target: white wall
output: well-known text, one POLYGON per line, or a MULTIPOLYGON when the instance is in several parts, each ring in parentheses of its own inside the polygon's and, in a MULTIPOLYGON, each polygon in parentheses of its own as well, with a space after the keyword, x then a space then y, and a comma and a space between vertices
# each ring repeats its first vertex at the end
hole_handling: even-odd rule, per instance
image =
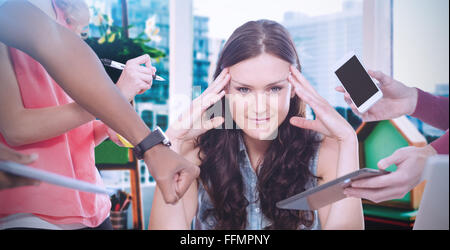
POLYGON ((393 19, 393 64, 394 78, 408 85, 422 88, 424 91, 435 92, 435 84, 449 83, 449 0, 394 0, 393 19))
POLYGON ((193 28, 192 5, 192 0, 170 0, 170 71, 169 102, 169 127, 178 117, 178 116, 188 108, 192 100, 193 62, 193 28))

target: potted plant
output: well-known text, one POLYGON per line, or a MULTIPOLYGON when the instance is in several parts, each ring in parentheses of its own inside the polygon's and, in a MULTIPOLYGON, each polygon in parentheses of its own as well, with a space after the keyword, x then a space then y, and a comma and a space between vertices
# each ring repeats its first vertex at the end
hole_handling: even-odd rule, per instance
MULTIPOLYGON (((99 58, 105 58, 124 63, 129 60, 147 53, 152 59, 158 60, 166 56, 164 52, 148 45, 149 41, 154 41, 158 42, 161 38, 158 36, 159 30, 156 26, 156 16, 150 17, 146 22, 145 31, 140 33, 137 37, 133 38, 128 37, 128 29, 133 28, 133 25, 129 25, 125 28, 113 24, 112 19, 108 15, 97 12, 93 19, 93 24, 99 31, 101 37, 90 37, 84 40, 95 52, 99 58)), ((114 82, 117 82, 121 73, 119 70, 109 68, 105 68, 108 74, 114 82)))
MULTIPOLYGON (((112 18, 95 10, 92 24, 99 31, 100 37, 88 37, 85 41, 95 52, 99 58, 104 58, 123 63, 133 58, 146 54, 157 61, 166 56, 164 52, 148 45, 150 41, 158 42, 161 38, 158 36, 159 30, 156 26, 156 16, 149 17, 146 22, 145 31, 140 33, 137 37, 131 39, 128 35, 128 30, 134 26, 129 24, 125 18, 123 27, 113 25, 112 18)), ((96 156, 96 164, 118 164, 122 165, 128 163, 132 160, 130 152, 127 148, 121 148, 116 145, 110 140, 106 140, 96 148, 95 152, 96 156)), ((112 68, 104 67, 113 82, 117 82, 122 71, 112 68)))

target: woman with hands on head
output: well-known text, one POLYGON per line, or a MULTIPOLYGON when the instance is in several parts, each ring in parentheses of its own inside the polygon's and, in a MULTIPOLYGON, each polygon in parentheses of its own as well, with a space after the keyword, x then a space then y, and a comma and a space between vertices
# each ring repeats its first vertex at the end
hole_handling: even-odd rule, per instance
POLYGON ((376 79, 383 94, 383 98, 373 106, 365 114, 360 113, 352 102, 348 93, 341 87, 337 87, 336 91, 344 93, 344 98, 348 105, 352 108, 353 112, 362 118, 364 122, 368 122, 386 120, 397 118, 404 115, 410 115, 419 119, 435 127, 447 131, 444 135, 430 144, 424 147, 416 147, 414 146, 402 148, 396 151, 390 156, 377 162, 380 169, 385 169, 394 164, 397 166, 397 170, 391 174, 357 181, 353 183, 351 187, 347 188, 345 192, 348 196, 363 198, 370 200, 377 203, 394 199, 400 199, 421 182, 423 173, 427 159, 437 154, 449 154, 449 99, 432 95, 417 88, 409 87, 379 71, 369 71, 369 75, 376 79))
POLYGON ((315 211, 296 211, 277 209, 276 202, 359 169, 358 162, 358 143, 354 130, 314 89, 301 73, 301 68, 295 46, 286 29, 278 23, 267 20, 247 22, 235 31, 224 46, 219 58, 213 82, 205 92, 193 102, 191 107, 167 132, 173 143, 173 149, 201 168, 199 179, 192 184, 181 200, 176 205, 169 205, 164 202, 158 186, 155 192, 149 225, 150 229, 345 229, 363 229, 362 200, 353 198, 345 199, 315 211), (305 119, 306 104, 310 105, 317 117, 314 121, 305 119))

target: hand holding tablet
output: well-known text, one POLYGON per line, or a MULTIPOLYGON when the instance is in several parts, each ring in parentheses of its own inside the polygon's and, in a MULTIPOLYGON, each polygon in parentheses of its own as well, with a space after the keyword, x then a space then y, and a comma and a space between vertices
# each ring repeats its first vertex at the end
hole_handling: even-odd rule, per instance
POLYGON ((324 184, 290 197, 277 203, 277 207, 282 209, 303 210, 315 210, 345 198, 344 189, 350 186, 352 181, 358 180, 371 177, 389 174, 390 172, 384 170, 380 170, 364 168, 346 175, 324 184))

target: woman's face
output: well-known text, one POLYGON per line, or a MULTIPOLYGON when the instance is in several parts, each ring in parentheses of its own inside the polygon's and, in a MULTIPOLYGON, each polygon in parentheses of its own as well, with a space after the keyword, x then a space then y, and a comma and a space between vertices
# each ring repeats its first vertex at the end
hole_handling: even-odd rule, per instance
POLYGON ((246 135, 254 139, 263 140, 274 140, 277 136, 279 125, 286 119, 290 106, 290 99, 294 97, 294 92, 287 79, 290 73, 289 69, 290 63, 269 54, 264 53, 257 57, 243 61, 231 67, 230 68, 231 79, 227 94, 229 105, 233 119, 246 135))

